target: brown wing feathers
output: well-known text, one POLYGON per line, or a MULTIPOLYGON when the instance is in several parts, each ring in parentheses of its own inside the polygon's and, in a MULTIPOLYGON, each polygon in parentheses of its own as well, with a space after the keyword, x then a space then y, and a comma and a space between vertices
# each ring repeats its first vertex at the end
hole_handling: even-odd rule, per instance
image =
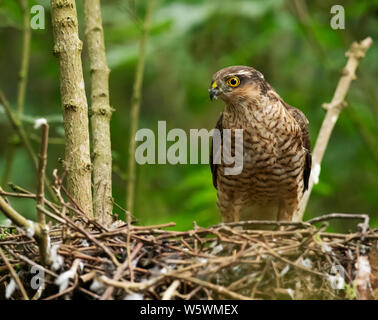
MULTIPOLYGON (((217 165, 213 163, 213 154, 218 152, 218 150, 213 150, 214 146, 212 142, 211 144, 210 153, 210 166, 212 174, 213 182, 214 187, 217 189, 217 165)), ((222 121, 223 117, 223 113, 221 113, 220 117, 217 122, 216 127, 220 132, 221 140, 221 145, 222 143, 223 134, 222 121)))
POLYGON ((304 183, 304 191, 308 190, 309 177, 310 177, 312 161, 311 150, 311 146, 308 129, 307 127, 308 121, 305 115, 298 109, 289 105, 283 101, 282 102, 283 104, 300 126, 302 134, 302 141, 303 145, 306 150, 305 164, 304 169, 303 175, 304 183))

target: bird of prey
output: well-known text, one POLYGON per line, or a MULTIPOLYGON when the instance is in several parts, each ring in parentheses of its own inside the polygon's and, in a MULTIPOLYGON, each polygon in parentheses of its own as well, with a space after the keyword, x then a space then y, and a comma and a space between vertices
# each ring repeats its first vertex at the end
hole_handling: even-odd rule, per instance
POLYGON ((210 162, 214 185, 217 190, 217 204, 220 210, 224 222, 236 222, 242 220, 264 220, 291 221, 298 207, 300 199, 308 187, 311 165, 310 143, 307 125, 308 121, 304 114, 299 110, 287 104, 265 80, 263 74, 251 67, 245 66, 233 66, 222 69, 214 74, 209 88, 210 100, 220 98, 227 104, 216 125, 221 134, 221 140, 225 140, 223 130, 230 129, 231 135, 231 153, 235 155, 236 149, 234 138, 236 129, 243 129, 242 149, 243 165, 240 173, 232 175, 226 173, 226 168, 230 165, 224 161, 222 149, 224 145, 222 142, 215 147, 213 136, 213 147, 210 162), (222 154, 220 162, 215 163, 213 154, 222 154))

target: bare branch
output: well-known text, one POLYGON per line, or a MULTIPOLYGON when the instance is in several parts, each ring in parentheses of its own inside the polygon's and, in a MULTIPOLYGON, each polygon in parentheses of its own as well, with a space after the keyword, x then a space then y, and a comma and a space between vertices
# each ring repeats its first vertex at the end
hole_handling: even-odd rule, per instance
POLYGON ((324 104, 323 106, 327 111, 325 118, 323 122, 313 151, 311 176, 309 182, 309 187, 303 196, 300 202, 298 211, 293 218, 294 221, 301 221, 314 185, 318 179, 320 173, 321 163, 329 141, 332 131, 341 112, 346 105, 345 99, 351 83, 356 77, 355 73, 360 60, 364 57, 366 52, 372 44, 372 39, 369 37, 359 42, 354 42, 346 53, 348 60, 333 96, 332 101, 328 104, 324 104))
POLYGON ((180 286, 180 282, 178 280, 174 280, 176 281, 173 281, 166 291, 165 291, 163 295, 162 300, 171 300, 174 296, 176 293, 177 288, 180 286))
POLYGON ((24 299, 25 300, 29 300, 28 296, 22 283, 16 272, 12 266, 9 262, 7 258, 3 252, 1 248, 0 249, 0 256, 5 263, 9 270, 12 276, 21 292, 24 299))
POLYGON ((45 215, 38 207, 43 207, 45 202, 45 194, 44 196, 45 186, 44 182, 45 180, 45 174, 47 158, 48 138, 49 128, 49 124, 42 124, 42 134, 40 150, 39 157, 37 188, 36 202, 37 204, 37 220, 39 224, 41 231, 41 238, 39 242, 39 247, 41 258, 41 263, 44 265, 48 265, 50 262, 49 251, 50 253, 49 234, 48 229, 46 225, 46 220, 45 215))
MULTIPOLYGON (((14 224, 20 227, 27 229, 32 229, 34 232, 34 236, 38 238, 40 238, 41 234, 41 232, 40 228, 38 224, 32 221, 25 218, 10 206, 5 199, 1 196, 0 197, 0 211, 2 211, 7 218, 11 220, 14 224)), ((2 191, 1 187, 0 190, 2 191)))
POLYGON ((35 152, 32 147, 31 143, 28 137, 25 132, 21 122, 19 118, 13 111, 10 105, 3 92, 0 89, 0 102, 3 106, 7 117, 14 130, 15 130, 19 137, 21 141, 24 145, 36 168, 38 164, 38 162, 37 157, 35 152))
MULTIPOLYGON (((29 155, 32 160, 35 167, 38 168, 38 159, 36 154, 32 146, 28 136, 25 131, 23 126, 19 118, 13 111, 10 105, 3 92, 0 89, 0 102, 3 106, 6 114, 10 123, 24 145, 29 155)), ((47 184, 49 193, 54 201, 57 199, 54 193, 51 188, 49 179, 45 176, 45 183, 47 184)))

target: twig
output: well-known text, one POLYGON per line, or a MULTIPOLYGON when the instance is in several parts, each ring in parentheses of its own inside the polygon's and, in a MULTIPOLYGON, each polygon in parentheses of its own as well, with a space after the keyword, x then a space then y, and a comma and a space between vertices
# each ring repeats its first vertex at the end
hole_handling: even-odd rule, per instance
POLYGON ((131 235, 131 221, 128 217, 128 227, 126 243, 127 257, 127 261, 130 272, 130 278, 131 282, 134 282, 134 275, 132 266, 131 251, 130 247, 131 235))
POLYGON ((364 220, 364 225, 369 226, 369 215, 365 214, 358 214, 338 213, 330 213, 332 214, 328 214, 321 216, 313 218, 307 221, 307 223, 312 224, 323 221, 334 219, 359 219, 364 220))
POLYGON ((176 291, 176 290, 180 285, 180 284, 179 280, 174 280, 176 281, 173 281, 166 291, 165 291, 163 295, 162 300, 171 300, 174 295, 175 295, 176 291))
POLYGON ((45 214, 38 208, 44 206, 44 193, 45 187, 44 183, 45 179, 45 174, 47 158, 48 138, 49 128, 49 124, 42 124, 42 134, 40 150, 39 156, 38 173, 37 181, 38 181, 36 198, 37 208, 37 220, 39 224, 41 231, 41 237, 39 241, 39 247, 41 258, 41 263, 44 265, 48 265, 50 262, 49 249, 49 236, 48 229, 46 225, 46 221, 45 214))
POLYGON ((168 223, 155 225, 147 226, 132 226, 132 230, 144 230, 159 229, 168 227, 172 227, 176 226, 176 223, 174 222, 170 222, 168 223))
POLYGON ((28 137, 25 132, 21 122, 17 115, 13 112, 8 101, 5 96, 3 92, 0 89, 0 102, 3 106, 6 114, 10 123, 11 124, 18 135, 21 141, 24 145, 36 168, 38 165, 38 161, 37 156, 33 149, 30 141, 28 137))
MULTIPOLYGON (((127 269, 127 267, 131 268, 130 267, 129 259, 125 259, 124 263, 118 267, 118 268, 113 278, 114 281, 118 281, 122 276, 123 272, 127 269)), ((106 300, 112 295, 114 288, 115 287, 108 287, 105 291, 101 297, 101 300, 106 300)), ((130 258, 130 260, 133 260, 135 256, 139 251, 142 247, 144 245, 140 242, 139 242, 133 252, 130 258)))
POLYGON ((17 193, 4 191, 3 189, 0 189, 0 195, 7 197, 25 198, 30 199, 35 199, 36 197, 36 195, 35 194, 23 193, 17 193))
POLYGON ((251 298, 244 296, 229 290, 226 288, 222 286, 217 285, 192 277, 179 274, 171 274, 173 275, 169 275, 169 276, 177 279, 184 280, 215 291, 219 294, 225 296, 226 296, 232 299, 245 300, 251 300, 251 298))
POLYGON ((9 186, 13 191, 25 194, 32 194, 31 192, 13 183, 10 183, 9 186))
POLYGON ((12 266, 9 262, 7 258, 3 252, 1 248, 0 249, 0 255, 3 261, 4 261, 17 285, 21 292, 23 296, 24 300, 29 300, 28 296, 22 283, 16 272, 12 266))
POLYGON ((329 214, 314 218, 307 221, 308 223, 313 224, 317 222, 333 219, 360 219, 365 221, 357 226, 361 228, 361 240, 365 240, 366 233, 369 228, 369 222, 370 220, 369 215, 365 214, 356 214, 336 213, 331 213, 333 214, 329 214))
POLYGON ((40 228, 38 224, 32 221, 25 218, 10 206, 1 195, 0 198, 0 211, 2 211, 5 215, 8 218, 16 225, 23 228, 27 229, 31 228, 34 232, 34 235, 38 240, 41 236, 41 232, 40 228))
MULTIPOLYGON (((36 199, 36 195, 32 193, 17 193, 7 192, 0 188, 0 196, 12 197, 21 198, 32 199, 36 199)), ((46 215, 55 220, 65 225, 66 221, 62 219, 52 213, 48 211, 44 208, 40 207, 36 209, 38 209, 46 215)), ((56 205, 46 199, 44 199, 45 204, 49 207, 55 211, 56 210, 56 205)))
POLYGON ((304 194, 300 202, 298 210, 293 219, 295 221, 301 221, 309 199, 313 186, 317 182, 320 173, 321 163, 329 141, 332 131, 341 112, 346 105, 345 99, 351 83, 356 77, 355 73, 360 60, 364 57, 366 52, 372 44, 372 38, 368 37, 360 42, 354 42, 346 53, 348 60, 335 91, 331 103, 322 105, 327 111, 327 112, 317 138, 312 157, 312 167, 308 190, 304 194))
POLYGON ((107 277, 103 275, 103 276, 97 278, 99 282, 101 282, 110 286, 112 286, 123 289, 126 291, 131 290, 145 290, 150 287, 154 285, 165 278, 162 276, 157 277, 147 281, 140 283, 133 282, 127 281, 116 281, 107 277))
POLYGON ((61 292, 59 292, 44 299, 42 300, 54 300, 69 293, 75 289, 76 287, 75 283, 74 285, 71 286, 61 292))
POLYGON ((303 271, 317 275, 321 277, 326 277, 326 275, 321 273, 302 266, 283 257, 278 254, 272 250, 268 249, 267 253, 290 265, 303 271))
POLYGON ((51 218, 63 224, 66 224, 66 221, 58 216, 52 213, 46 209, 41 206, 38 205, 37 208, 42 214, 46 215, 51 218))
POLYGON ((100 297, 100 296, 84 288, 80 287, 78 287, 78 290, 90 296, 95 299, 98 299, 99 301, 100 297))
MULTIPOLYGON (((15 115, 6 98, 3 92, 0 89, 0 102, 4 108, 9 121, 19 137, 21 141, 24 145, 28 153, 34 164, 35 168, 38 168, 38 159, 36 154, 27 135, 26 134, 22 124, 20 120, 17 115, 15 115)), ((53 200, 56 200, 56 196, 50 187, 50 183, 49 179, 45 176, 45 182, 48 186, 48 190, 53 200)))
MULTIPOLYGON (((103 249, 105 253, 109 256, 114 264, 118 267, 120 264, 112 252, 103 244, 99 241, 92 235, 82 227, 76 224, 70 219, 67 216, 59 215, 59 217, 66 221, 69 225, 81 233, 90 240, 98 246, 103 249)), ((1 196, 0 199, 1 201, 1 196)))
POLYGON ((32 266, 34 266, 42 270, 47 274, 48 274, 53 277, 58 277, 58 275, 52 271, 46 268, 30 259, 25 256, 14 251, 5 246, 4 245, 5 250, 10 254, 13 256, 18 258, 19 259, 32 266))
POLYGON ((221 223, 217 225, 216 225, 212 228, 231 227, 235 227, 239 226, 243 227, 248 226, 265 225, 284 226, 295 226, 305 228, 309 226, 308 222, 304 222, 298 221, 299 222, 285 221, 281 221, 261 220, 248 220, 244 221, 232 222, 225 223, 221 223))

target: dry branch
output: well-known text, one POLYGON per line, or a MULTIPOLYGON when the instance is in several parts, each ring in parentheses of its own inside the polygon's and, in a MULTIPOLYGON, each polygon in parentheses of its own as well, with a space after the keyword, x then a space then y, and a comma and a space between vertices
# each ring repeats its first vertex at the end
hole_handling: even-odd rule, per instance
POLYGON ((41 257, 41 263, 44 265, 48 265, 50 262, 50 244, 49 237, 48 228, 46 224, 46 220, 45 215, 38 207, 43 207, 45 202, 45 174, 47 159, 48 138, 49 130, 49 124, 42 124, 42 134, 39 158, 37 185, 36 203, 37 205, 37 219, 39 226, 41 230, 41 238, 39 241, 39 246, 41 257))
POLYGON ((20 279, 16 272, 3 252, 1 248, 0 249, 0 256, 6 265, 10 272, 13 278, 21 292, 24 300, 29 300, 28 296, 20 279))
MULTIPOLYGON (((1 196, 0 197, 0 211, 4 213, 5 216, 9 219, 16 225, 23 228, 32 230, 34 234, 35 237, 40 238, 41 234, 40 226, 32 221, 25 218, 10 206, 8 202, 1 196)), ((0 191, 2 191, 1 187, 0 191)))
MULTIPOLYGON (((0 240, 0 246, 9 253, 9 264, 14 265, 19 264, 22 271, 19 275, 27 294, 42 299, 75 299, 77 293, 90 299, 234 299, 341 299, 370 298, 374 296, 375 282, 371 280, 371 285, 365 286, 369 275, 368 268, 361 274, 361 264, 355 263, 368 257, 371 270, 376 270, 377 264, 370 257, 378 237, 378 230, 369 228, 366 215, 330 214, 304 222, 284 225, 272 224, 277 230, 258 230, 248 229, 257 221, 249 221, 247 225, 222 224, 205 228, 196 226, 192 231, 172 231, 160 229, 173 224, 145 226, 122 225, 114 229, 106 229, 78 211, 75 221, 62 214, 64 208, 52 204, 53 216, 59 221, 50 231, 51 245, 59 247, 58 253, 63 259, 63 265, 58 270, 38 265, 39 255, 35 249, 35 242, 26 237, 24 233, 5 232, 0 240), (313 224, 331 219, 347 219, 351 218, 364 220, 367 227, 350 234, 337 234, 324 232, 325 224, 319 230, 313 224), (51 278, 39 297, 31 290, 28 275, 31 266, 40 266, 51 278), (336 275, 332 271, 334 266, 345 273, 344 280, 347 286, 337 289, 333 287, 336 275), (57 278, 62 279, 67 272, 71 274, 71 279, 61 291, 52 283, 58 283, 57 278), (360 278, 359 286, 364 286, 365 293, 364 297, 353 292, 353 282, 360 278), (78 268, 78 258, 82 263, 82 268, 78 268)), ((0 260, 0 272, 8 272, 0 277, 0 289, 11 275, 7 266, 0 260)), ((18 299, 23 298, 18 291, 11 298, 18 299)), ((38 209, 46 214, 47 210, 38 205, 38 209)), ((66 202, 65 207, 74 207, 72 203, 66 202)))
MULTIPOLYGON (((8 120, 24 145, 26 150, 30 157, 33 163, 36 168, 38 167, 38 159, 36 154, 31 144, 29 137, 26 133, 23 126, 21 121, 15 112, 14 113, 10 105, 3 92, 0 89, 0 102, 3 106, 8 119, 8 120)), ((45 175, 45 182, 47 186, 47 189, 52 199, 56 200, 55 194, 51 188, 49 179, 45 175)), ((11 163, 13 160, 11 156, 7 164, 7 170, 11 170, 11 163)), ((5 181, 2 182, 7 182, 7 177, 3 177, 5 181)))
POLYGON ((110 224, 112 221, 113 200, 112 199, 112 161, 110 131, 110 122, 112 111, 109 100, 109 76, 110 70, 107 65, 106 59, 104 37, 101 14, 100 0, 84 0, 85 7, 86 37, 88 48, 88 53, 90 62, 91 80, 91 106, 90 113, 92 136, 92 142, 93 148, 92 152, 93 170, 93 203, 94 215, 98 220, 104 224, 110 224))
POLYGON ((64 163, 67 174, 66 178, 68 191, 74 198, 81 209, 92 218, 91 169, 88 118, 88 109, 83 76, 81 59, 82 43, 79 38, 78 33, 78 23, 76 9, 76 5, 74 0, 51 0, 51 9, 54 40, 54 54, 59 59, 60 81, 60 87, 66 144, 65 147, 65 159, 64 163))
POLYGON ((346 105, 345 98, 349 89, 351 82, 356 79, 355 73, 360 60, 364 57, 366 52, 372 44, 372 39, 369 37, 359 42, 354 42, 346 53, 348 60, 335 91, 331 102, 323 105, 323 106, 327 111, 317 138, 312 157, 312 167, 308 190, 304 194, 300 202, 298 211, 295 215, 293 221, 301 221, 314 185, 318 181, 322 160, 332 132, 339 116, 341 112, 346 105))
POLYGON ((172 283, 164 293, 162 300, 170 300, 175 296, 177 288, 180 286, 180 281, 176 280, 172 282, 172 283))

